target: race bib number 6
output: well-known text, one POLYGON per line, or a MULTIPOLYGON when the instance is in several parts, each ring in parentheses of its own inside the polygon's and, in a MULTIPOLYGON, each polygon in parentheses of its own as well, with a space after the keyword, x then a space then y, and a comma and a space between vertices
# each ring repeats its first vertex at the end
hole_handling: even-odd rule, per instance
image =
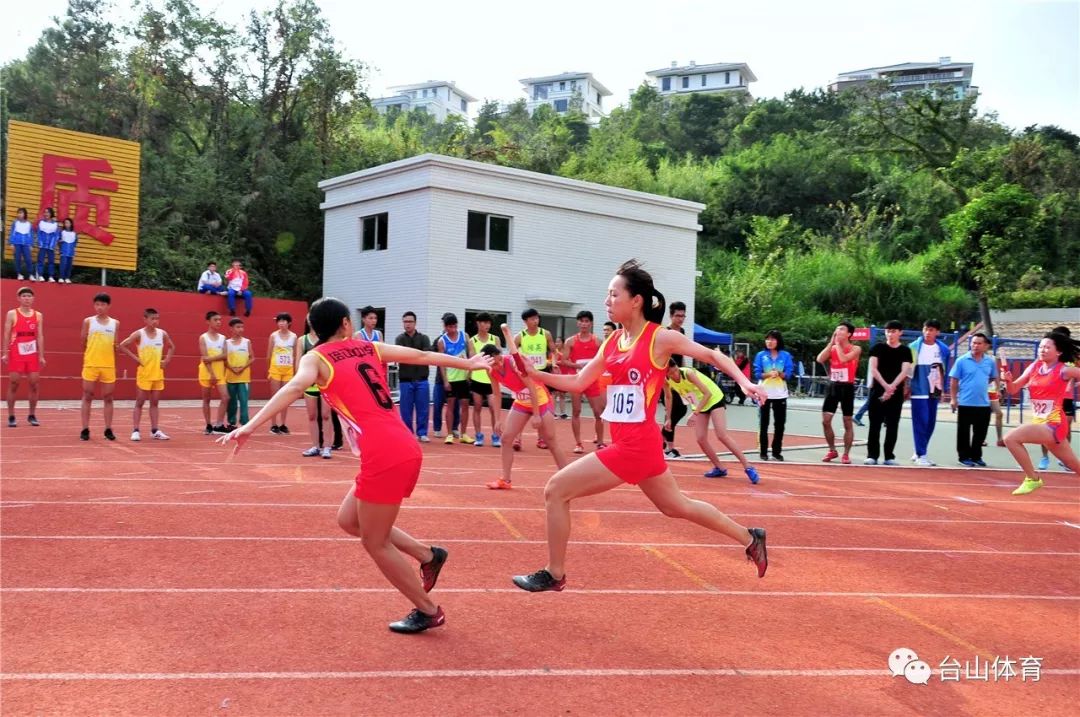
POLYGON ((635 385, 612 385, 607 387, 607 404, 602 416, 604 420, 617 423, 639 423, 645 421, 645 404, 644 393, 641 386, 635 385))

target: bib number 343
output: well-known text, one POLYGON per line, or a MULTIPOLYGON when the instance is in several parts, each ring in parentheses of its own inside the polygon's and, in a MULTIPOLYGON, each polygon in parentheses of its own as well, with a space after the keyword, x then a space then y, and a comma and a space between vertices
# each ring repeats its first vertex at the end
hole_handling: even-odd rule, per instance
POLYGON ((641 386, 635 385, 613 385, 607 387, 607 405, 601 417, 609 422, 624 423, 637 423, 645 421, 645 404, 644 393, 641 386))

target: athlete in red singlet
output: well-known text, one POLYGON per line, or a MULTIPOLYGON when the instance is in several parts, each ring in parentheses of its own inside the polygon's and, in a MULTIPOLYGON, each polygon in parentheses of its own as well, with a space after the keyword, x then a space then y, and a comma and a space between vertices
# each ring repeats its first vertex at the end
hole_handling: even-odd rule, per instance
MULTIPOLYGON (((563 372, 569 375, 574 375, 592 359, 599 351, 601 343, 593 333, 593 313, 584 309, 577 314, 578 333, 566 340, 567 359, 562 362, 563 372)), ((586 398, 593 412, 595 436, 594 441, 598 449, 604 447, 604 423, 601 417, 605 407, 603 390, 599 381, 589 385, 582 393, 571 393, 572 413, 572 430, 575 442, 574 453, 580 454, 584 452, 581 436, 581 407, 582 395, 586 398)))
POLYGON ((652 278, 634 259, 623 264, 609 285, 605 304, 610 319, 624 325, 607 339, 601 352, 575 376, 552 376, 528 367, 530 377, 549 386, 579 393, 606 372, 611 375, 604 418, 612 424, 613 443, 562 468, 549 481, 545 489, 547 519, 548 563, 542 570, 512 578, 518 587, 533 592, 564 589, 566 583, 564 564, 570 529, 570 502, 576 498, 592 495, 627 484, 637 485, 664 515, 687 519, 745 545, 747 558, 755 563, 760 578, 768 567, 764 529, 742 527, 709 503, 691 499, 681 492, 663 457, 661 431, 654 412, 665 380, 666 365, 672 353, 687 355, 716 366, 741 385, 746 394, 765 400, 765 391, 753 384, 723 353, 706 348, 676 331, 659 331, 665 308, 664 298, 654 287, 652 278))
POLYGON ((298 399, 311 384, 318 384, 322 397, 336 409, 346 423, 350 443, 361 458, 361 469, 338 511, 338 524, 348 533, 363 538, 363 545, 383 574, 416 608, 407 617, 388 626, 397 633, 415 633, 444 624, 444 612, 428 596, 448 555, 445 548, 425 546, 394 526, 402 499, 410 495, 419 477, 422 452, 394 409, 382 366, 383 361, 432 365, 469 370, 487 369, 491 360, 481 354, 468 359, 392 345, 354 339, 349 307, 337 299, 323 298, 311 305, 308 319, 320 343, 300 359, 296 373, 247 424, 219 439, 224 444, 235 440, 237 452, 261 425, 273 419, 283 408, 298 399), (402 555, 403 552, 420 561, 420 581, 402 555))
POLYGON ((29 385, 28 396, 29 410, 28 421, 31 426, 39 425, 35 414, 38 397, 38 384, 40 371, 45 366, 43 320, 41 312, 33 310, 34 294, 30 287, 21 287, 17 293, 20 307, 8 311, 5 318, 2 345, 2 362, 6 364, 9 374, 9 381, 7 394, 8 426, 15 427, 17 423, 14 411, 18 387, 24 375, 29 385))
POLYGON ((1025 444, 1038 444, 1043 446, 1073 472, 1080 474, 1080 462, 1068 442, 1068 425, 1063 414, 1063 403, 1068 394, 1070 381, 1080 379, 1080 368, 1074 365, 1080 358, 1080 343, 1061 333, 1051 332, 1042 339, 1038 348, 1038 359, 1030 365, 1016 381, 1007 369, 1002 376, 1007 391, 1015 395, 1023 386, 1028 385, 1033 417, 1030 422, 1013 429, 1004 437, 1005 445, 1024 471, 1024 481, 1013 491, 1013 495, 1025 495, 1043 486, 1043 481, 1036 473, 1025 444))

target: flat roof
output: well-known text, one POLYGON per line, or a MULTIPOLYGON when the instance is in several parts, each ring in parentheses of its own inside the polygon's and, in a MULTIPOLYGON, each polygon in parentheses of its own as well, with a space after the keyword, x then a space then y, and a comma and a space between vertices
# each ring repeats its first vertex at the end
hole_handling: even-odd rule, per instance
POLYGON ((406 85, 391 86, 386 89, 397 92, 403 92, 445 86, 450 88, 468 102, 476 102, 477 98, 472 96, 460 88, 452 81, 430 81, 406 85))
POLYGON ((530 171, 430 153, 420 155, 320 181, 317 188, 327 192, 360 182, 428 166, 441 166, 456 170, 475 173, 555 187, 605 195, 611 198, 650 203, 690 211, 700 212, 707 207, 702 203, 601 184, 572 179, 530 171))
POLYGON ((647 77, 660 77, 737 70, 743 71, 748 81, 757 81, 756 76, 746 63, 713 63, 709 64, 700 64, 663 68, 646 72, 647 77))
POLYGON ((522 85, 528 85, 558 81, 578 79, 587 79, 593 84, 602 96, 610 96, 613 94, 589 72, 565 72, 560 74, 548 76, 529 78, 519 80, 522 85))
POLYGON ((953 62, 942 63, 938 62, 908 62, 887 66, 873 67, 839 73, 838 77, 869 72, 876 72, 899 71, 913 69, 927 69, 931 68, 942 69, 959 69, 973 67, 973 63, 953 62))

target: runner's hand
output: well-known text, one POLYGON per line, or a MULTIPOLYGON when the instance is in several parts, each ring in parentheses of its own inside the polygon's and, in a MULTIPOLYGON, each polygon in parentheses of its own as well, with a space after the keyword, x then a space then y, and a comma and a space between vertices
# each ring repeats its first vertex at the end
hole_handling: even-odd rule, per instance
POLYGON ((482 370, 489 369, 493 362, 493 358, 482 353, 478 353, 468 359, 471 370, 482 370))
POLYGON ((246 443, 251 436, 253 431, 247 427, 250 424, 246 424, 227 434, 216 439, 216 442, 226 447, 231 442, 236 442, 233 451, 233 455, 237 454, 246 443))
POLYGON ((698 414, 696 413, 691 413, 687 421, 687 426, 692 427, 695 425, 698 414))
POLYGON ((769 399, 766 391, 759 386, 753 384, 743 387, 744 393, 749 397, 755 398, 762 404, 769 399))

